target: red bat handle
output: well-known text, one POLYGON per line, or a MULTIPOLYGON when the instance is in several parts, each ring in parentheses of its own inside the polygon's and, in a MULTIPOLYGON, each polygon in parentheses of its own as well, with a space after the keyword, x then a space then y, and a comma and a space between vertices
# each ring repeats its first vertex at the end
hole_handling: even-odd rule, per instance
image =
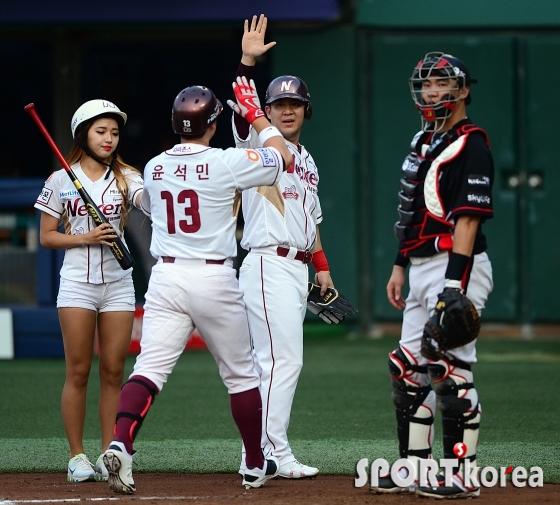
POLYGON ((53 151, 64 168, 68 173, 71 169, 61 152, 44 125, 36 112, 35 108, 34 103, 31 103, 24 107, 24 111, 28 112, 51 147, 53 151))

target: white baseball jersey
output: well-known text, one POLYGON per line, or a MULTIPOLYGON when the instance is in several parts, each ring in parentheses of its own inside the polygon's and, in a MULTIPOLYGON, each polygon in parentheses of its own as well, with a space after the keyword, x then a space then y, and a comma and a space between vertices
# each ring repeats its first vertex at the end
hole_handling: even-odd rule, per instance
MULTIPOLYGON (((95 228, 95 224, 89 215, 86 206, 64 169, 53 172, 46 181, 43 189, 36 202, 34 207, 56 218, 63 219, 70 234, 85 234, 95 228)), ((131 269, 126 271, 121 268, 108 246, 97 244, 91 244, 83 247, 74 247, 66 250, 62 268, 60 272, 61 277, 69 280, 97 284, 116 281, 131 273, 131 269)), ((105 175, 95 181, 91 181, 86 175, 78 162, 71 167, 83 187, 107 219, 114 227, 124 243, 124 239, 119 232, 120 222, 123 204, 133 205, 139 191, 142 191, 143 183, 141 175, 129 169, 124 171, 128 184, 128 202, 123 202, 123 196, 118 188, 113 174, 105 181, 105 175)))
MULTIPOLYGON (((279 182, 273 187, 259 187, 244 191, 242 195, 243 213, 245 224, 241 246, 246 250, 274 245, 284 245, 303 250, 313 250, 316 239, 316 227, 323 219, 318 194, 318 186, 319 178, 317 168, 309 152, 301 145, 296 146, 286 140, 287 147, 294 156, 294 170, 282 173, 279 182)), ((247 139, 240 139, 233 120, 232 124, 236 146, 246 148, 254 148, 260 145, 256 131, 251 127, 247 139)))
POLYGON ((153 230, 150 252, 155 257, 169 256, 186 259, 224 259, 236 256, 237 250, 235 232, 240 192, 254 186, 276 184, 283 172, 283 160, 278 151, 272 148, 260 148, 243 150, 231 148, 223 150, 190 143, 178 144, 149 161, 144 172, 145 184, 142 199, 142 210, 151 217, 153 230))

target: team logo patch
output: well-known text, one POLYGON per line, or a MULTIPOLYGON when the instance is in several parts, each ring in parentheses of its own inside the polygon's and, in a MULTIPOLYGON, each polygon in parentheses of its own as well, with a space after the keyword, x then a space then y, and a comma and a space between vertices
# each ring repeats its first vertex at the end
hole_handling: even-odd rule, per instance
POLYGON ((47 188, 43 188, 43 189, 37 200, 37 201, 42 203, 47 205, 53 192, 52 190, 47 188))
POLYGON ((263 165, 264 166, 269 167, 273 167, 277 166, 277 162, 276 158, 270 150, 265 148, 258 148, 256 150, 262 161, 263 165))
POLYGON ((254 162, 258 162, 260 159, 259 155, 256 151, 251 149, 247 149, 246 151, 247 157, 250 161, 254 162))
POLYGON ((285 199, 292 198, 298 201, 299 195, 294 184, 288 188, 287 186, 285 189, 282 193, 282 195, 285 199))

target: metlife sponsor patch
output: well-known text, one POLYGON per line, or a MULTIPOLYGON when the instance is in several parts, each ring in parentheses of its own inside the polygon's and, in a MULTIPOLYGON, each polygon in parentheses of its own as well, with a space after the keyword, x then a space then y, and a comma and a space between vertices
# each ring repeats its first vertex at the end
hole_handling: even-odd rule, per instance
POLYGON ((259 148, 255 149, 259 154, 263 162, 263 166, 272 167, 273 167, 277 166, 277 162, 276 158, 270 150, 265 148, 259 148))
POLYGON ((59 198, 62 199, 67 199, 74 198, 79 196, 79 192, 75 189, 71 189, 73 190, 65 191, 61 191, 59 194, 59 198))

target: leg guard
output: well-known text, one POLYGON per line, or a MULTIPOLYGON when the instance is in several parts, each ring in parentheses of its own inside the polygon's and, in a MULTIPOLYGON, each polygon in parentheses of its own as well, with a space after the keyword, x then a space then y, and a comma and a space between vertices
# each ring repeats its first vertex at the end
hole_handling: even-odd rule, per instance
POLYGON ((452 459, 457 458, 460 463, 459 472, 463 469, 465 459, 470 460, 471 466, 476 466, 476 452, 478 441, 481 411, 477 393, 473 383, 473 375, 469 364, 458 360, 444 358, 428 365, 429 374, 432 380, 437 398, 437 404, 442 413, 443 442, 444 458, 452 459), (461 442, 467 446, 466 452, 461 458, 454 454, 454 445, 461 442))
POLYGON ((154 401, 158 391, 154 384, 148 379, 141 376, 133 376, 123 385, 120 398, 114 433, 116 438, 115 439, 124 443, 128 450, 132 443, 136 437, 139 430, 147 413, 154 401))
POLYGON ((435 395, 430 386, 427 367, 418 365, 414 357, 402 346, 389 354, 389 367, 393 386, 392 399, 396 409, 400 457, 412 459, 424 458, 431 458, 431 450, 433 439, 433 423, 436 404, 435 395))

